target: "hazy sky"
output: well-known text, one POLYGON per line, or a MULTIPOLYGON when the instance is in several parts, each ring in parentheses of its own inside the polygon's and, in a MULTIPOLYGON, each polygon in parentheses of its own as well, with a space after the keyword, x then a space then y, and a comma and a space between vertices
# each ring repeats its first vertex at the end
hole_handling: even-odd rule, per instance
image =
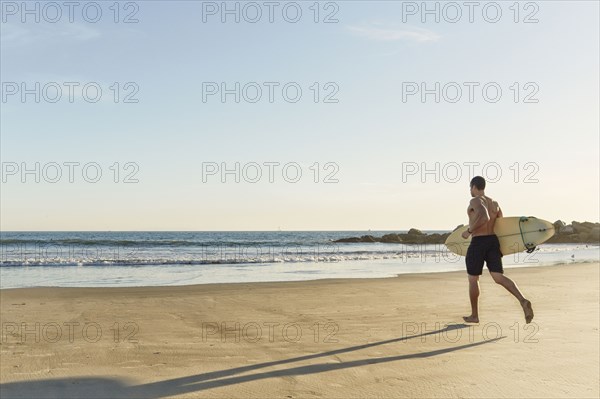
POLYGON ((1 34, 1 139, 2 181, 0 229, 5 230, 245 230, 450 229, 466 221, 470 171, 491 179, 486 193, 500 202, 506 216, 531 215, 550 220, 599 220, 599 2, 593 1, 478 2, 470 8, 463 3, 428 2, 424 11, 421 2, 366 1, 304 2, 228 2, 224 13, 222 2, 168 1, 111 2, 78 2, 74 9, 34 2, 2 2, 1 34))

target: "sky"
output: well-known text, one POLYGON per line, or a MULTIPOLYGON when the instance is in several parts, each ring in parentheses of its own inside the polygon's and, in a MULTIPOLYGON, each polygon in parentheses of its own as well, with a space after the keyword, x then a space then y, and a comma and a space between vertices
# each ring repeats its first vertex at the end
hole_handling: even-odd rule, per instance
POLYGON ((463 2, 342 1, 252 2, 151 1, 119 2, 75 2, 71 9, 62 2, 1 2, 0 45, 0 154, 1 160, 0 229, 4 231, 57 230, 371 230, 449 229, 466 222, 470 177, 480 174, 489 180, 485 193, 499 202, 506 216, 534 216, 551 221, 599 221, 599 108, 599 3, 595 1, 479 2, 470 7, 463 2))

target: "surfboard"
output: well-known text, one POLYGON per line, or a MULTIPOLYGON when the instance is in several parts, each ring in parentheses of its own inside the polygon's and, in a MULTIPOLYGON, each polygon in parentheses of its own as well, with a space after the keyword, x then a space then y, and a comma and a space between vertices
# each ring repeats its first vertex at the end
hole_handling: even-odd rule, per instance
MULTIPOLYGON (((504 217, 496 219, 494 227, 494 232, 498 237, 502 254, 506 255, 526 251, 531 251, 538 245, 543 243, 553 236, 555 232, 553 224, 545 220, 530 216, 522 217, 504 217)), ((449 251, 461 256, 465 256, 471 240, 471 236, 467 239, 462 238, 461 234, 467 230, 468 226, 462 226, 453 231, 446 240, 445 244, 449 251)))

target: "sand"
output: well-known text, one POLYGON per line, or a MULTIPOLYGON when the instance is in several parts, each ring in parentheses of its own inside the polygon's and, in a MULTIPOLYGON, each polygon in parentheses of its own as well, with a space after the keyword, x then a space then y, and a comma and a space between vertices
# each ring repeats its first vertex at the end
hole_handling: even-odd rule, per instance
POLYGON ((533 323, 526 325, 519 303, 485 272, 481 279, 480 324, 462 325, 462 316, 470 313, 465 272, 405 275, 384 279, 343 279, 296 282, 221 284, 168 287, 105 288, 33 288, 0 290, 2 334, 0 357, 0 397, 35 397, 234 398, 495 397, 563 397, 599 398, 599 263, 508 269, 506 273, 532 302, 535 313, 533 323))

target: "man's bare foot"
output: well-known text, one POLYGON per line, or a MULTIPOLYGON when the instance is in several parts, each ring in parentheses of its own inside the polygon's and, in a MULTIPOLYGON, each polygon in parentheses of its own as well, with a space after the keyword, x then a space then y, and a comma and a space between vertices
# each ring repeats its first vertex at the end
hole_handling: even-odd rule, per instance
POLYGON ((523 307, 526 323, 529 324, 532 320, 534 316, 531 303, 529 300, 525 299, 521 302, 521 306, 523 307))
POLYGON ((479 323, 479 320, 477 316, 473 316, 471 315, 469 316, 464 316, 463 318, 465 322, 472 323, 479 323))

